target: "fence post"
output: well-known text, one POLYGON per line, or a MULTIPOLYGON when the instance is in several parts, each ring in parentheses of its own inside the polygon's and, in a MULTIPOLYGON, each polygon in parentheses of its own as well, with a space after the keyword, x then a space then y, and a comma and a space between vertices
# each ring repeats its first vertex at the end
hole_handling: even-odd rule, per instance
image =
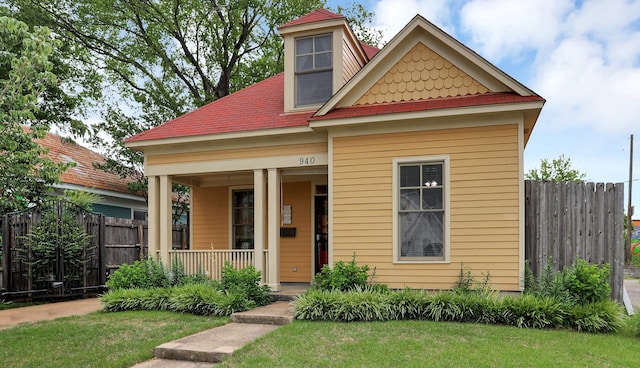
POLYGON ((139 252, 139 260, 142 261, 145 259, 144 254, 144 232, 142 224, 138 224, 137 231, 138 236, 139 252))
POLYGON ((107 276, 106 273, 106 241, 105 237, 106 227, 105 221, 106 223, 105 215, 101 213, 100 217, 99 232, 99 256, 98 254, 99 262, 99 269, 100 279, 99 281, 100 285, 105 285, 107 276))
POLYGON ((9 221, 9 216, 5 214, 2 218, 2 268, 3 266, 2 285, 0 285, 2 290, 7 290, 9 283, 9 278, 11 277, 11 273, 9 268, 11 255, 9 245, 10 241, 9 230, 10 232, 9 221))

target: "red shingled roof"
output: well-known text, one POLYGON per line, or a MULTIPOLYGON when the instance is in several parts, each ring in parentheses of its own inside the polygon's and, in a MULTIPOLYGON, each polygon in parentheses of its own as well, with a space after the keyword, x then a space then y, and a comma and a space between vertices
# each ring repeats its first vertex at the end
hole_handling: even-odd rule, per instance
POLYGON ((277 28, 281 29, 287 27, 303 24, 311 23, 316 22, 337 19, 344 19, 345 17, 322 8, 311 12, 299 18, 293 20, 277 28))
POLYGON ((315 111, 286 114, 284 112, 284 72, 276 75, 213 102, 152 129, 145 131, 126 140, 131 142, 178 137, 250 131, 277 128, 304 126, 308 125, 307 121, 315 111))
POLYGON ((71 184, 92 188, 131 194, 127 188, 127 180, 121 178, 117 175, 109 173, 99 169, 94 168, 93 163, 105 163, 105 158, 98 153, 52 133, 48 133, 43 139, 36 139, 35 141, 44 148, 48 148, 49 152, 45 156, 56 162, 76 162, 75 166, 68 169, 59 176, 62 183, 71 184))
POLYGON ((478 106, 517 103, 537 101, 545 101, 541 96, 523 96, 513 93, 487 93, 483 94, 451 97, 413 101, 389 103, 361 105, 336 109, 323 116, 314 116, 309 121, 316 121, 332 119, 345 118, 410 112, 478 106))
POLYGON ((378 47, 372 46, 362 42, 360 42, 360 44, 366 55, 369 60, 375 56, 380 50, 378 47))

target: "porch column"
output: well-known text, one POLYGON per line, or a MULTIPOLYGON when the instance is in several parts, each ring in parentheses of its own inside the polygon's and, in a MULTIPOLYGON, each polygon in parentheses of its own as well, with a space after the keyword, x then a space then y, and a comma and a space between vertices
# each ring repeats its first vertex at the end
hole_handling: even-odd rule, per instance
POLYGON ((267 282, 269 287, 274 291, 280 290, 279 272, 280 258, 279 254, 280 238, 280 187, 281 171, 275 168, 269 168, 268 173, 268 236, 269 262, 267 282))
POLYGON ((159 248, 160 229, 159 198, 159 191, 160 181, 158 176, 148 176, 148 237, 147 241, 148 247, 148 257, 157 260, 157 252, 159 248))
POLYGON ((256 169, 254 172, 254 265, 256 269, 261 272, 262 282, 266 282, 268 275, 265 274, 264 259, 264 252, 266 240, 266 225, 267 195, 265 173, 263 169, 256 169))
POLYGON ((161 262, 166 266, 170 266, 169 252, 172 247, 172 184, 171 177, 166 175, 161 175, 159 178, 159 231, 160 257, 161 262))

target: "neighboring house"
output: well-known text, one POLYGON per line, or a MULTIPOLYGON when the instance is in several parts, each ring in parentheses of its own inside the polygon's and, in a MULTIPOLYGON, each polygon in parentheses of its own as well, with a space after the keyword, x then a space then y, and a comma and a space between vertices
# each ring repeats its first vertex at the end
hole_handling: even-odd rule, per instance
POLYGON ((56 194, 61 195, 66 189, 90 192, 100 195, 100 200, 92 205, 92 211, 112 217, 145 220, 147 213, 147 205, 144 197, 130 192, 127 188, 127 180, 121 178, 117 175, 109 173, 94 167, 94 163, 105 163, 105 158, 101 155, 70 140, 48 132, 44 139, 37 139, 36 143, 50 150, 46 156, 56 162, 75 163, 75 166, 68 169, 60 175, 60 183, 53 186, 56 194))
POLYGON ((145 174, 149 179, 149 245, 160 250, 161 259, 170 260, 170 190, 172 181, 191 186, 191 249, 254 249, 253 261, 271 287, 278 290, 281 282, 310 282, 323 265, 352 258, 375 269, 375 281, 397 288, 441 289, 453 287, 463 267, 475 275, 490 274, 492 286, 501 290, 521 291, 524 271, 524 204, 523 151, 545 100, 418 15, 381 50, 360 44, 344 17, 321 9, 279 27, 285 50, 285 71, 127 140, 126 146, 145 152, 145 174))

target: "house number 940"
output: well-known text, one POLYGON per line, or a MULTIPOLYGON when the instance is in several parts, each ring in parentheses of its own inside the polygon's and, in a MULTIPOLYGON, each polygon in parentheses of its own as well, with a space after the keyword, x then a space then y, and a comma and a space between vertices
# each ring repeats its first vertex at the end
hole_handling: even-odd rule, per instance
POLYGON ((299 165, 314 165, 316 161, 316 158, 312 156, 308 157, 300 157, 299 160, 299 165))

